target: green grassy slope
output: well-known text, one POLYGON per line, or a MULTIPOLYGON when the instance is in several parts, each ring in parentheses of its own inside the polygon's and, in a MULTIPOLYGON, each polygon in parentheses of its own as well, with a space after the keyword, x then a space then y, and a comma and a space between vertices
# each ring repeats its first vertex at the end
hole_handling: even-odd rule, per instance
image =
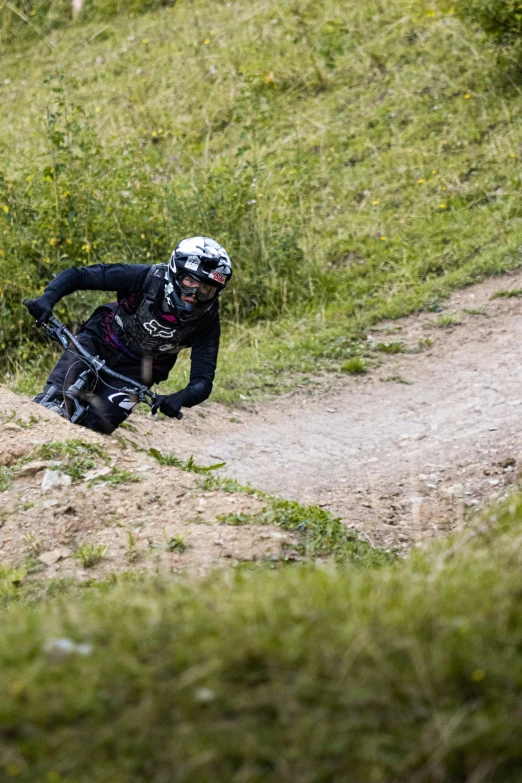
POLYGON ((102 783, 185 781, 286 781, 437 782, 518 783, 522 766, 520 721, 522 625, 520 594, 520 506, 488 520, 474 537, 440 546, 405 563, 379 570, 288 568, 278 572, 230 573, 188 586, 125 584, 111 591, 87 590, 84 600, 56 600, 33 607, 16 602, 0 613, 0 780, 102 783))
MULTIPOLYGON (((522 99, 508 67, 499 68, 493 47, 450 15, 419 2, 256 2, 199 2, 165 7, 152 14, 69 25, 30 45, 3 45, 0 90, 0 286, 5 297, 0 313, 0 342, 11 356, 34 355, 25 338, 27 323, 17 305, 23 293, 36 293, 53 272, 68 265, 102 260, 163 261, 179 237, 199 231, 214 235, 228 247, 236 262, 236 279, 225 309, 229 324, 218 392, 226 399, 238 394, 237 382, 252 392, 280 380, 283 371, 333 367, 360 351, 360 329, 382 317, 402 314, 442 296, 454 286, 518 265, 522 227, 519 203, 521 130, 516 120, 522 99)), ((93 303, 93 296, 77 295, 68 302, 68 318, 79 319, 93 303)))

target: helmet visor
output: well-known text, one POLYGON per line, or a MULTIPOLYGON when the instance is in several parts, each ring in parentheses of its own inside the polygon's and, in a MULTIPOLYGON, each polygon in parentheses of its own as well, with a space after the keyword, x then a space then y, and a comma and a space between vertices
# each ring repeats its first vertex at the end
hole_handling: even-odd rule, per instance
POLYGON ((202 282, 183 272, 180 276, 179 284, 182 296, 191 297, 195 295, 200 302, 207 302, 214 298, 218 290, 217 286, 202 282))

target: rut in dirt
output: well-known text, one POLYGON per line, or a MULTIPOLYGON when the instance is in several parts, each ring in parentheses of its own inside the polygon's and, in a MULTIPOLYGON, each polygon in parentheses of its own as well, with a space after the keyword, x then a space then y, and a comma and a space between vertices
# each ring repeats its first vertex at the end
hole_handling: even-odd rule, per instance
POLYGON ((367 534, 375 544, 400 548, 448 532, 463 523, 469 511, 501 496, 516 482, 522 420, 522 335, 519 300, 515 297, 494 298, 496 292, 522 288, 522 272, 489 281, 456 293, 447 304, 445 314, 454 313, 458 323, 446 329, 440 323, 440 315, 425 313, 385 324, 368 334, 370 341, 401 340, 409 352, 388 359, 363 379, 334 378, 334 390, 313 397, 301 389, 286 398, 229 412, 215 402, 205 410, 205 419, 190 411, 173 438, 172 427, 160 423, 141 436, 168 450, 193 454, 202 462, 226 461, 225 473, 256 487, 310 504, 320 504, 367 534))

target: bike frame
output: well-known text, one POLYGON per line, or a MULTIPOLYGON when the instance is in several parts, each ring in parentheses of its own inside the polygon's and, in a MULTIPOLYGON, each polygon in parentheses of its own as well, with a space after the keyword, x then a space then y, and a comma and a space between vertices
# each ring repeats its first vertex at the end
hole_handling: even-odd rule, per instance
POLYGON ((129 394, 136 397, 138 402, 146 403, 151 409, 159 396, 143 385, 107 367, 105 361, 91 354, 80 344, 72 333, 56 317, 52 316, 43 326, 47 335, 51 340, 59 343, 65 351, 72 347, 77 355, 83 358, 88 363, 88 369, 81 373, 75 383, 66 390, 59 390, 54 386, 50 388, 41 402, 53 400, 59 394, 64 398, 69 420, 73 423, 81 423, 88 411, 88 400, 85 406, 85 398, 98 375, 104 376, 125 383, 128 388, 122 389, 129 394))

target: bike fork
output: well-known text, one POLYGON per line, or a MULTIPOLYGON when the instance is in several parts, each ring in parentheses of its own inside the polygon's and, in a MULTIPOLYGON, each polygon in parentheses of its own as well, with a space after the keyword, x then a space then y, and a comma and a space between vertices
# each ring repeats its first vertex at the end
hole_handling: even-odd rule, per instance
POLYGON ((73 423, 77 424, 81 423, 87 412, 86 406, 82 404, 82 399, 90 384, 91 369, 82 372, 73 385, 68 388, 64 393, 65 401, 69 420, 73 423))

